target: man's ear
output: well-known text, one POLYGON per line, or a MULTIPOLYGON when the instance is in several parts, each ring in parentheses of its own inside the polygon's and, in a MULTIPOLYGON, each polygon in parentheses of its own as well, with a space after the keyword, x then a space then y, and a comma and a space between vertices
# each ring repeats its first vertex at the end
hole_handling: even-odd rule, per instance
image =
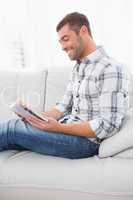
POLYGON ((80 34, 84 34, 88 33, 88 30, 86 26, 85 25, 82 25, 81 29, 80 27, 80 34))

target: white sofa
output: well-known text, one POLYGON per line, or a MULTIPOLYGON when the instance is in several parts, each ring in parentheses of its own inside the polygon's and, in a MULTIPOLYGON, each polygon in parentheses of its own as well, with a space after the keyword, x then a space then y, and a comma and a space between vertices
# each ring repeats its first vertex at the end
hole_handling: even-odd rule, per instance
MULTIPOLYGON (((132 149, 133 143, 133 122, 132 109, 130 109, 129 115, 121 131, 115 136, 103 142, 100 147, 99 155, 90 158, 74 160, 43 155, 27 151, 21 151, 11 150, 0 152, 0 200, 66 200, 70 199, 83 200, 133 200, 133 153, 132 149)), ((6 120, 10 118, 16 117, 10 110, 9 105, 17 99, 23 99, 28 104, 36 110, 41 111, 58 101, 63 94, 64 89, 67 83, 69 76, 70 68, 61 67, 59 68, 51 68, 48 71, 48 77, 47 74, 47 70, 43 69, 39 70, 0 70, 0 120, 6 120)))

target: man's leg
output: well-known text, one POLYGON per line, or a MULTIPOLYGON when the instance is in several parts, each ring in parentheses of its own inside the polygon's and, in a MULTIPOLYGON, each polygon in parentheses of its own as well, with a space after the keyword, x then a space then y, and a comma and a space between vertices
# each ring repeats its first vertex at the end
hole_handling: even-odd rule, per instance
POLYGON ((83 137, 67 135, 62 133, 51 132, 43 131, 34 127, 27 123, 26 123, 19 119, 14 119, 6 122, 0 123, 0 150, 11 149, 25 149, 29 150, 43 154, 57 156, 74 159, 89 157, 98 154, 98 151, 99 145, 92 142, 87 139, 87 138, 83 137))

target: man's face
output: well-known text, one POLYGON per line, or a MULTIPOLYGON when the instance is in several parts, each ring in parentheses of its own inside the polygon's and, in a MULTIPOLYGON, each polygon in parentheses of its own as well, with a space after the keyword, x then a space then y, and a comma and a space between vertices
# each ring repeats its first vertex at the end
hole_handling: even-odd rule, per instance
POLYGON ((80 35, 80 33, 78 34, 76 34, 76 32, 72 30, 71 29, 67 23, 66 25, 65 25, 60 29, 58 33, 59 41, 61 45, 63 50, 66 51, 66 52, 71 60, 77 60, 82 58, 83 50, 83 41, 80 35))

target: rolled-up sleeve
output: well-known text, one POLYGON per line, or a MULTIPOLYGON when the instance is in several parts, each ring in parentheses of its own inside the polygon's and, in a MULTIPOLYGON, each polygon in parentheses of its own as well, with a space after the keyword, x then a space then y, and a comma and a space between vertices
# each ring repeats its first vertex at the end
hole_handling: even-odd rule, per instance
POLYGON ((97 79, 97 86, 99 90, 99 116, 96 118, 89 121, 89 123, 92 129, 95 133, 98 138, 103 139, 111 136, 115 134, 120 129, 127 110, 128 104, 128 77, 126 73, 123 70, 122 66, 117 66, 109 65, 105 67, 105 68, 101 73, 97 79))

